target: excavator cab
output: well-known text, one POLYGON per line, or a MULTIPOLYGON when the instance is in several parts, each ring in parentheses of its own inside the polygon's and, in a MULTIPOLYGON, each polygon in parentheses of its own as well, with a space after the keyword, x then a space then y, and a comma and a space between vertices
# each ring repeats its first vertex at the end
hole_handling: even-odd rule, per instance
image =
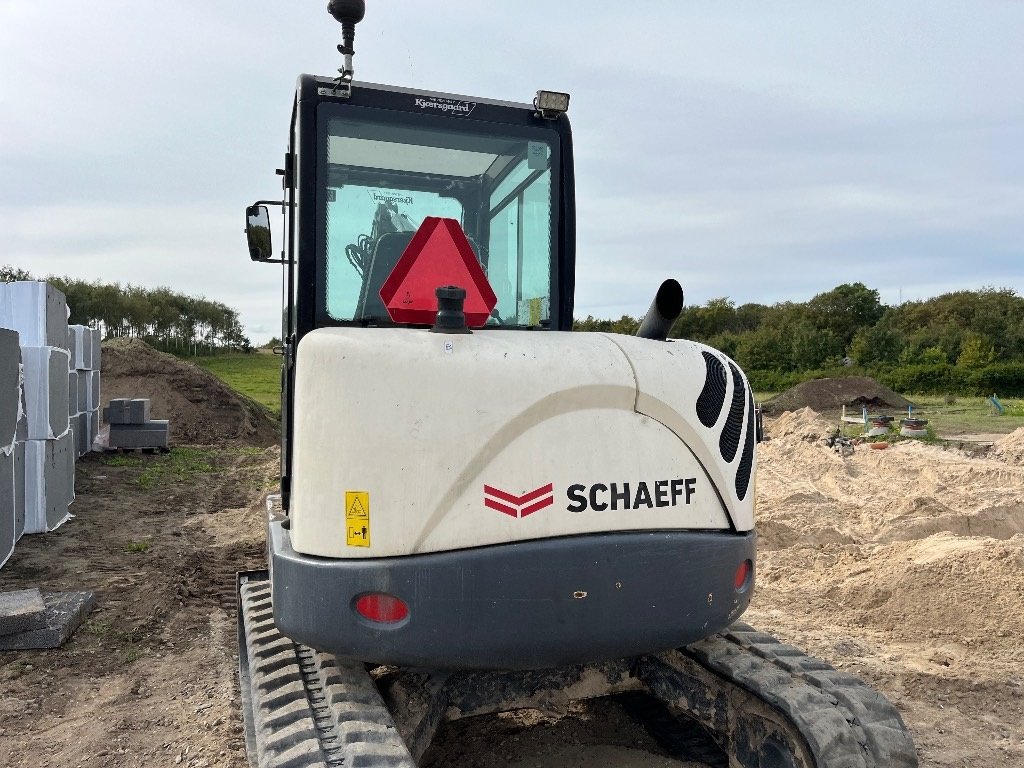
POLYGON ((284 331, 282 494, 285 507, 289 505, 295 349, 304 336, 315 328, 395 326, 380 291, 425 219, 433 217, 458 221, 497 300, 486 321, 487 328, 571 330, 575 263, 574 177, 567 94, 540 91, 531 105, 505 102, 302 75, 297 82, 288 150, 282 170, 284 200, 257 202, 246 211, 250 254, 258 261, 283 263, 284 331), (286 224, 282 260, 272 260, 267 205, 281 206, 286 224))

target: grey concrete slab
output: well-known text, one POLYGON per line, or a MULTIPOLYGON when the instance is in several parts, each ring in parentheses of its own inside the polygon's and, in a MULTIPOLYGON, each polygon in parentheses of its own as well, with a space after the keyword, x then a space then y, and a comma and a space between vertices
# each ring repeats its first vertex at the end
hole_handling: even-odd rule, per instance
POLYGON ((51 346, 68 350, 68 338, 67 323, 68 313, 66 299, 60 291, 46 283, 35 281, 21 281, 10 283, 0 283, 0 327, 18 331, 21 337, 20 345, 33 347, 51 346))
POLYGON ((78 415, 77 419, 78 423, 76 432, 77 440, 77 453, 79 457, 90 451, 92 442, 93 434, 91 428, 91 414, 87 412, 78 415))
POLYGON ((21 347, 24 369, 24 388, 28 413, 28 439, 56 439, 68 429, 69 379, 69 355, 67 351, 53 347, 21 347))
POLYGON ((101 370, 101 348, 102 338, 100 330, 89 328, 92 339, 90 347, 91 355, 89 369, 97 371, 101 370))
POLYGON ((118 398, 110 400, 109 405, 103 409, 103 419, 106 424, 131 424, 130 416, 129 399, 118 398))
POLYGON ((95 598, 92 592, 60 592, 43 594, 46 623, 43 628, 0 637, 0 650, 50 649, 62 646, 95 607, 95 598))
POLYGON ((12 447, 15 441, 21 403, 21 380, 22 376, 21 355, 18 332, 6 329, 0 329, 0 450, 12 447))
POLYGON ((169 431, 169 420, 150 420, 140 424, 114 424, 110 425, 111 429, 117 431, 125 433, 135 431, 169 431))
MULTIPOLYGON (((70 432, 57 440, 53 455, 55 477, 59 477, 63 484, 63 510, 59 510, 59 505, 55 505, 55 514, 48 521, 50 531, 67 520, 69 516, 68 506, 75 501, 75 475, 76 445, 70 432)), ((59 490, 62 486, 57 486, 59 490)))
POLYGON ((15 485, 14 468, 14 452, 12 446, 11 453, 0 452, 0 567, 1 569, 13 552, 17 538, 16 533, 15 485))
POLYGON ((89 409, 89 377, 90 373, 87 371, 80 371, 77 380, 77 399, 78 413, 87 412, 89 409))
POLYGON ((80 325, 69 325, 69 339, 72 368, 80 370, 90 370, 92 361, 92 351, 93 335, 90 328, 80 325))
POLYGON ((80 413, 79 406, 78 386, 79 372, 76 370, 69 370, 68 376, 69 380, 68 388, 69 392, 68 405, 69 415, 72 420, 80 413))
POLYGON ((89 414, 90 430, 89 428, 90 438, 90 443, 87 450, 90 451, 93 449, 93 443, 99 434, 99 414, 98 410, 91 410, 89 414))
POLYGON ((59 440, 30 440, 26 442, 26 518, 25 533, 43 533, 54 530, 69 518, 69 504, 74 500, 74 451, 72 431, 68 430, 59 440))
POLYGON ((131 424, 143 424, 150 421, 151 411, 149 398, 132 399, 129 403, 129 416, 131 424))
POLYGON ((90 371, 86 373, 87 379, 87 410, 92 411, 96 410, 100 407, 101 399, 101 392, 100 383, 101 379, 99 371, 90 371))
POLYGON ((46 606, 39 588, 13 591, 0 592, 0 636, 15 634, 27 631, 45 628, 46 624, 46 606))
POLYGON ((72 455, 75 462, 81 455, 79 451, 80 441, 79 433, 80 429, 79 424, 79 416, 77 415, 71 418, 68 433, 71 437, 72 455))
POLYGON ((146 425, 110 425, 109 436, 109 447, 116 448, 134 449, 143 448, 169 448, 169 430, 167 422, 150 422, 146 425))
POLYGON ((15 541, 20 540, 25 531, 26 509, 26 450, 24 441, 20 441, 15 444, 15 448, 13 453, 14 465, 15 505, 15 541))

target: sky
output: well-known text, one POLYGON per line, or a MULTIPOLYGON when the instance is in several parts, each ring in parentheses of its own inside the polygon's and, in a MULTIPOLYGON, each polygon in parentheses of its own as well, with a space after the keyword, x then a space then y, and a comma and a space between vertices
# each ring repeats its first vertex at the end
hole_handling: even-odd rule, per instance
MULTIPOLYGON (((692 306, 723 295, 738 304, 804 300, 843 283, 864 282, 887 304, 987 286, 1024 288, 1024 1, 800 2, 582 1, 368 0, 366 18, 356 29, 356 79, 527 103, 538 89, 570 91, 577 183, 577 317, 642 316, 663 278, 678 278, 692 306)), ((250 263, 244 241, 244 207, 259 198, 277 198, 296 78, 301 71, 332 76, 339 65, 340 28, 326 12, 326 0, 177 0, 173 2, 0 0, 0 262, 39 273, 170 288, 232 305, 255 344, 279 334, 280 267, 250 263)))

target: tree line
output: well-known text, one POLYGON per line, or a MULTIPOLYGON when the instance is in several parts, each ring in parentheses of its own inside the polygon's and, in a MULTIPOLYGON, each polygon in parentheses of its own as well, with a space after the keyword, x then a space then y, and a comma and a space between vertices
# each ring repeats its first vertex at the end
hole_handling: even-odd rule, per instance
POLYGON ((0 282, 42 279, 64 293, 71 313, 69 323, 99 328, 104 338, 127 337, 141 338, 161 350, 182 354, 200 354, 228 350, 249 350, 252 346, 245 334, 237 312, 223 303, 181 294, 164 287, 150 289, 138 286, 86 281, 63 276, 32 277, 27 271, 0 265, 0 282))
MULTIPOLYGON (((812 377, 869 374, 898 390, 923 393, 990 394, 994 391, 1024 397, 1024 299, 1007 287, 948 293, 931 299, 886 306, 880 300, 879 292, 858 282, 838 286, 803 303, 785 302, 768 305, 749 303, 738 306, 726 297, 711 299, 705 305, 686 307, 670 331, 671 338, 687 338, 714 346, 735 359, 745 370, 756 390, 780 390, 812 377)), ((641 319, 623 315, 619 320, 600 320, 590 316, 575 323, 576 329, 634 333, 641 319)))

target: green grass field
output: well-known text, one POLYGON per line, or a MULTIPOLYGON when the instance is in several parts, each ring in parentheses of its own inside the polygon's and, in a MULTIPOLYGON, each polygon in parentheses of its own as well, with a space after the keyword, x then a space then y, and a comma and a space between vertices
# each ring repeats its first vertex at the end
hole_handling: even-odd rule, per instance
POLYGON ((919 395, 907 397, 915 404, 914 415, 929 420, 929 424, 940 437, 964 434, 991 433, 1007 434, 1024 425, 1024 403, 1018 400, 1005 400, 1001 401, 1005 411, 1002 415, 997 415, 996 410, 986 398, 974 397, 963 397, 949 398, 950 402, 942 396, 919 395))
POLYGON ((208 370, 232 388, 264 405, 276 415, 280 416, 280 403, 281 357, 265 351, 250 353, 230 353, 212 356, 192 357, 186 359, 208 370))

